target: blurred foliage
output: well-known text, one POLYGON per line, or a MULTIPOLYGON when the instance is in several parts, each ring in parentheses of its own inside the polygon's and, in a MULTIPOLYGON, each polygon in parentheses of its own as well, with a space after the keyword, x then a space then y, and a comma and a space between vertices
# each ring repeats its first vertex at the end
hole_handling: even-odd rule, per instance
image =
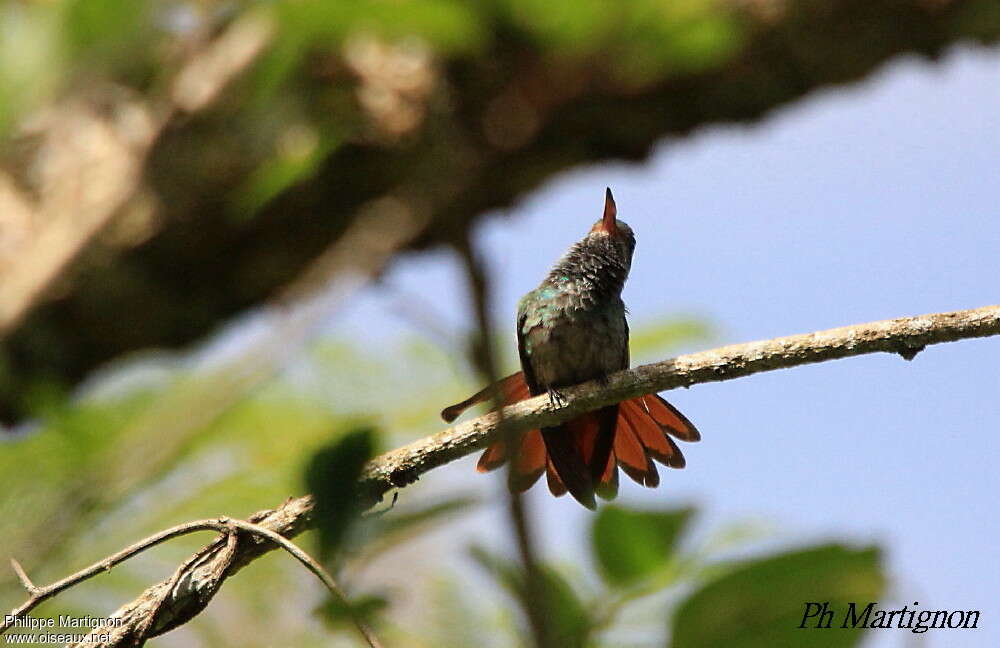
POLYGON ((349 527, 361 513, 358 483, 364 465, 375 456, 375 430, 369 427, 359 427, 344 433, 334 442, 316 452, 306 468, 305 479, 306 492, 312 493, 315 499, 314 510, 318 535, 319 557, 323 560, 329 560, 336 549, 341 543, 349 527))
MULTIPOLYGON (((571 583, 571 579, 549 564, 542 567, 550 629, 558 646, 623 646, 622 634, 630 636, 629 645, 666 645, 676 648, 756 648, 776 646, 821 646, 825 648, 845 648, 860 645, 864 629, 834 629, 816 634, 799 628, 807 601, 829 601, 832 609, 846 610, 846 602, 878 601, 884 593, 886 580, 877 547, 853 548, 833 544, 783 551, 759 558, 736 561, 721 559, 705 547, 682 549, 680 541, 689 534, 693 509, 661 510, 638 510, 609 504, 596 513, 591 524, 591 557, 604 579, 604 586, 585 599, 571 583), (645 601, 662 611, 641 622, 624 618, 645 601), (673 610, 666 642, 662 622, 664 609, 673 610)), ((523 569, 517 564, 473 546, 472 557, 496 579, 524 609, 527 604, 523 569)))
MULTIPOLYGON (((839 545, 823 545, 744 562, 733 566, 731 572, 706 584, 685 600, 677 609, 673 621, 674 633, 672 645, 678 648, 704 648, 738 646, 749 648, 798 645, 803 643, 801 625, 806 602, 829 602, 831 610, 846 610, 850 602, 861 602, 862 607, 869 602, 878 601, 884 592, 886 578, 881 568, 880 551, 874 547, 855 549, 839 545)), ((863 628, 841 628, 834 626, 835 630, 810 634, 807 644, 819 648, 836 648, 859 645, 864 632, 863 628)))
MULTIPOLYGON (((331 338, 321 338, 290 361, 284 353, 273 359, 261 352, 254 323, 244 322, 245 335, 230 331, 185 357, 161 353, 140 355, 102 370, 73 399, 53 398, 40 419, 0 444, 0 556, 17 556, 37 582, 53 581, 148 534, 190 519, 223 515, 241 517, 303 492, 303 479, 320 500, 316 510, 320 530, 298 541, 319 553, 337 548, 328 564, 351 597, 351 607, 399 645, 419 645, 422 641, 394 621, 404 600, 434 595, 456 612, 434 611, 448 627, 423 627, 421 636, 476 636, 484 623, 504 628, 511 644, 517 628, 511 618, 497 618, 500 608, 467 610, 470 628, 451 627, 463 602, 444 594, 464 580, 453 561, 430 545, 420 560, 424 570, 403 586, 387 576, 396 555, 410 553, 426 534, 475 510, 481 501, 464 491, 423 495, 420 483, 404 490, 398 504, 388 500, 379 510, 361 519, 347 502, 359 465, 379 447, 389 447, 442 429, 436 414, 441 405, 478 387, 467 379, 459 381, 452 352, 413 338, 365 349, 331 338), (277 378, 265 380, 231 404, 233 385, 246 390, 245 375, 257 376, 262 364, 279 361, 288 368, 277 378)), ((304 646, 325 644, 322 621, 352 645, 354 633, 343 606, 328 600, 309 574, 281 555, 257 561, 228 583, 208 611, 189 624, 157 640, 165 645, 213 645, 219 638, 249 646, 271 644, 276 638, 304 646), (299 625, 311 609, 317 611, 317 623, 299 625), (289 611, 272 619, 276 599, 289 611)), ((191 552, 208 541, 208 534, 177 539, 61 596, 41 608, 39 614, 106 614, 173 570, 191 552)), ((552 569, 546 571, 551 593, 560 602, 560 627, 567 636, 581 637, 591 630, 590 611, 569 581, 552 569)), ((634 327, 637 338, 656 339, 660 347, 686 339, 664 333, 677 328, 661 322, 634 327)), ((0 571, 0 600, 10 608, 24 595, 9 571, 0 571)), ((477 480, 474 471, 448 468, 452 478, 477 480)), ((658 537, 654 543, 666 555, 665 544, 658 537)))
POLYGON ((158 133, 133 197, 50 295, 0 345, 0 425, 11 425, 44 411, 99 367, 127 353, 150 348, 178 349, 195 342, 235 315, 268 302, 360 223, 392 213, 415 224, 415 235, 399 245, 415 248, 455 242, 485 214, 497 214, 550 178, 572 167, 610 159, 642 160, 665 137, 680 137, 709 122, 753 120, 819 86, 862 78, 890 57, 908 51, 934 57, 955 41, 970 38, 993 43, 1000 34, 995 0, 871 2, 792 0, 785 2, 720 2, 716 0, 490 0, 281 0, 272 2, 181 0, 9 0, 0 3, 0 143, 0 171, 29 198, 42 191, 39 118, 81 104, 106 117, 126 100, 172 116, 158 133), (191 61, 203 61, 218 43, 248 24, 269 25, 264 48, 209 106, 192 113, 171 110, 174 82, 191 61))
MULTIPOLYGON (((136 358, 95 376, 77 398, 54 404, 41 419, 0 443, 0 556, 17 556, 38 583, 55 580, 150 533, 186 520, 223 515, 245 518, 253 512, 303 492, 303 474, 322 497, 316 513, 337 529, 333 539, 314 533, 299 540, 304 544, 335 545, 347 526, 345 514, 358 512, 346 505, 343 491, 328 505, 322 496, 349 486, 347 478, 379 446, 440 430, 436 415, 443 392, 461 390, 442 352, 417 340, 386 346, 383 354, 348 353, 349 346, 329 340, 314 345, 278 378, 266 381, 212 417, 204 415, 219 399, 227 401, 234 375, 245 371, 246 356, 261 361, 254 337, 248 334, 237 351, 221 354, 212 343, 183 361, 163 354, 136 358), (413 371, 422 376, 421 388, 400 399, 391 397, 402 383, 413 385, 413 371), (377 435, 374 427, 358 426, 361 407, 371 425, 398 433, 377 435), (355 400, 351 384, 369 400, 355 400), (367 376, 372 382, 350 380, 352 376, 367 376)), ((275 555, 256 562, 226 584, 216 603, 190 624, 156 641, 165 645, 220 645, 272 645, 329 645, 320 617, 353 645, 355 628, 341 624, 344 610, 327 601, 311 575, 284 556, 275 555), (314 624, 303 622, 313 608, 320 613, 314 624)), ((365 572, 378 569, 387 554, 473 509, 477 502, 471 497, 436 496, 424 503, 417 485, 391 510, 354 523, 346 534, 334 565, 356 611, 375 616, 400 593, 382 591, 365 572), (375 585, 354 587, 355 578, 375 585)), ((158 580, 167 577, 186 556, 211 538, 206 534, 177 539, 68 592, 39 609, 38 614, 106 614, 158 580)), ((10 570, 0 571, 0 600, 7 610, 24 597, 10 570)))
POLYGON ((0 142, 18 115, 37 106, 72 83, 77 75, 94 78, 105 72, 116 75, 140 88, 153 74, 155 48, 149 44, 159 42, 165 37, 163 16, 158 10, 168 3, 151 0, 61 0, 53 2, 7 1, 0 3, 0 142))
POLYGON ((602 574, 609 583, 618 586, 633 585, 644 580, 656 578, 669 563, 679 538, 693 512, 689 509, 667 512, 644 512, 630 511, 616 507, 606 507, 595 519, 593 527, 593 544, 596 558, 602 574))
MULTIPOLYGON (((300 362, 246 348, 236 362, 220 361, 211 348, 187 358, 163 354, 119 360, 137 349, 184 347, 235 315, 259 306, 295 279, 356 223, 389 207, 423 224, 412 247, 455 241, 484 213, 506 206, 566 168, 611 158, 643 159, 659 139, 717 121, 751 120, 822 85, 862 78, 891 55, 913 51, 933 56, 958 39, 997 40, 1000 18, 993 0, 871 2, 717 2, 713 0, 484 0, 293 0, 272 2, 177 0, 0 1, 0 141, 7 143, 0 168, 30 195, 39 175, 21 126, 67 97, 108 104, 122 93, 155 106, 166 102, 178 71, 215 36, 251 17, 271 22, 273 36, 261 55, 207 110, 171 121, 149 155, 136 200, 82 257, 71 277, 0 346, 0 424, 27 421, 0 439, 0 556, 18 556, 37 582, 48 582, 169 524, 212 515, 242 517, 300 491, 304 471, 324 499, 325 551, 338 547, 333 564, 354 610, 377 621, 391 646, 516 644, 524 628, 504 607, 482 607, 464 593, 466 578, 436 566, 448 550, 419 544, 422 535, 474 508, 476 498, 437 493, 423 499, 423 485, 409 487, 395 508, 347 525, 338 502, 346 487, 324 476, 350 473, 372 449, 440 430, 436 411, 473 387, 455 379, 450 355, 418 342, 370 352, 340 341, 320 341, 300 362), (405 611, 426 593, 440 608, 405 611), (350 435, 360 420, 387 435, 350 435), (426 619, 425 638, 398 619, 426 619), (397 551, 405 567, 381 562, 397 551)), ((664 610, 675 610, 671 638, 676 645, 776 645, 804 586, 816 600, 874 597, 884 588, 876 551, 827 546, 735 564, 714 558, 709 546, 687 550, 691 510, 642 511, 609 505, 593 519, 590 574, 546 564, 543 573, 554 626, 567 645, 623 645, 615 633, 628 631, 630 644, 662 643, 664 610), (643 620, 633 614, 651 603, 655 609, 643 620)), ((312 610, 338 630, 346 611, 324 601, 312 578, 277 554, 256 562, 227 585, 205 615, 158 640, 157 645, 330 645, 319 618, 304 624, 302 610, 312 610)), ((46 604, 38 613, 104 614, 168 573, 206 538, 178 539, 46 604)), ((632 357, 639 361, 671 344, 701 340, 709 331, 696 321, 674 319, 632 332, 632 357)), ((524 602, 524 579, 515 563, 480 548, 473 554, 517 601, 524 602)), ((18 602, 24 594, 9 573, 0 571, 0 600, 18 602)), ((829 645, 855 645, 858 635, 834 632, 829 645)), ((353 646, 350 628, 336 637, 353 646)))
MULTIPOLYGON (((552 645, 565 646, 569 648, 582 648, 587 645, 591 627, 589 612, 568 581, 556 570, 547 566, 540 566, 537 576, 541 584, 540 590, 546 602, 544 617, 552 645)), ((491 553, 482 547, 475 546, 470 549, 470 555, 479 565, 490 573, 527 614, 527 610, 532 603, 524 570, 520 564, 491 553)))
POLYGON ((353 619, 360 619, 373 626, 377 619, 377 615, 388 608, 390 602, 384 597, 370 594, 357 597, 353 600, 345 602, 330 598, 316 609, 317 615, 334 630, 345 630, 352 633, 353 619))
POLYGON ((293 83, 304 61, 318 50, 333 51, 360 35, 390 42, 408 40, 430 48, 440 58, 457 58, 484 54, 512 29, 520 40, 552 57, 579 60, 610 53, 605 62, 622 80, 643 84, 669 73, 696 71, 722 61, 741 45, 744 29, 738 15, 713 0, 682 0, 666 3, 656 0, 633 0, 612 4, 596 1, 493 0, 474 4, 457 0, 354 0, 334 3, 321 0, 302 0, 267 3, 232 2, 219 4, 180 0, 58 0, 54 2, 6 2, 2 7, 3 42, 14 56, 4 57, 0 88, 34 87, 35 96, 28 102, 16 92, 4 93, 0 114, 11 116, 53 93, 77 74, 111 73, 143 90, 158 66, 170 69, 170 39, 224 23, 248 9, 269 14, 277 23, 276 38, 251 75, 256 98, 275 100, 275 93, 293 83), (31 43, 40 49, 37 55, 15 47, 31 43), (45 76, 53 80, 40 86, 37 79, 45 76))
POLYGON ((703 343, 714 337, 715 332, 705 319, 689 316, 663 317, 654 322, 644 322, 640 328, 630 332, 630 353, 633 364, 661 360, 664 352, 689 346, 695 343, 703 343))

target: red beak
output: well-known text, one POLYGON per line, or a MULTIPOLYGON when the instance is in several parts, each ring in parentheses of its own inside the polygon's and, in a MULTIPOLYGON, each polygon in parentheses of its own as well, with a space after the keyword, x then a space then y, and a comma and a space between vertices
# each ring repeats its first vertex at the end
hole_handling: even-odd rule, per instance
POLYGON ((604 231, 611 235, 617 234, 617 226, 616 222, 617 208, 612 194, 610 188, 606 188, 605 204, 604 209, 602 222, 600 226, 600 230, 604 231))

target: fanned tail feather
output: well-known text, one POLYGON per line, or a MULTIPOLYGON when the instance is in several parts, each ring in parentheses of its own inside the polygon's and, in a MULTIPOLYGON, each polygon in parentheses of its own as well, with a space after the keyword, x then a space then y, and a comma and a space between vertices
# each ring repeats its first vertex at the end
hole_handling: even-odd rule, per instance
POLYGON ((548 486, 551 493, 556 497, 560 497, 566 494, 568 490, 559 477, 553 464, 552 463, 551 459, 547 459, 546 473, 548 486))
POLYGON ((563 485, 576 500, 586 507, 592 509, 596 508, 591 465, 589 461, 593 454, 599 432, 600 423, 596 413, 589 413, 553 428, 543 428, 542 435, 548 457, 563 485))
POLYGON ((649 487, 655 487, 659 482, 659 477, 655 467, 633 424, 632 419, 626 414, 622 414, 619 419, 615 437, 615 452, 619 467, 631 478, 639 484, 649 487))
MULTIPOLYGON (((595 493, 603 499, 613 499, 619 490, 618 466, 637 483, 653 488, 659 484, 659 476, 653 460, 671 468, 684 468, 686 459, 672 437, 688 442, 700 441, 701 434, 687 418, 657 394, 647 394, 579 417, 556 428, 528 430, 517 437, 513 454, 515 460, 509 475, 509 488, 516 492, 527 491, 545 472, 550 493, 558 497, 569 492, 584 505, 593 509, 595 493), (602 428, 609 431, 611 415, 613 419, 613 433, 601 435, 602 428)), ((518 371, 467 399, 442 411, 442 417, 449 422, 473 405, 488 401, 499 388, 504 406, 532 397, 522 373, 518 371)), ((501 440, 490 445, 483 453, 476 469, 483 473, 495 469, 507 462, 506 444, 501 440)))
MULTIPOLYGON (((617 495, 619 487, 618 473, 616 460, 612 451, 608 456, 604 473, 594 487, 596 495, 606 500, 614 499, 617 495)), ((547 483, 551 494, 556 497, 563 497, 568 491, 559 476, 552 462, 548 459, 546 471, 547 483)))
POLYGON ((524 379, 522 372, 518 372, 502 379, 493 385, 487 387, 461 402, 450 406, 443 409, 440 415, 445 422, 451 423, 466 410, 475 405, 493 400, 495 389, 499 389, 503 405, 509 405, 526 399, 531 396, 528 386, 524 379))
POLYGON ((595 494, 605 500, 612 500, 617 496, 619 487, 617 464, 612 442, 612 450, 608 454, 604 470, 595 484, 595 494))
POLYGON ((635 399, 622 403, 622 417, 646 455, 665 465, 676 467, 683 467, 684 460, 678 449, 669 440, 668 431, 662 428, 657 423, 641 405, 641 399, 635 399))
POLYGON ((696 442, 701 439, 701 435, 694 425, 682 414, 668 402, 654 392, 633 400, 640 403, 650 415, 663 429, 664 433, 672 435, 684 441, 691 442, 696 442))
POLYGON ((602 483, 611 459, 618 409, 618 405, 612 405, 583 415, 556 427, 542 429, 542 435, 549 460, 563 487, 579 502, 589 508, 596 508, 595 493, 600 490, 606 495, 611 491, 602 483))
POLYGON ((542 436, 539 430, 530 430, 521 436, 520 443, 513 459, 512 468, 508 473, 508 485, 512 492, 524 492, 534 484, 546 469, 547 461, 546 447, 542 440, 542 436))

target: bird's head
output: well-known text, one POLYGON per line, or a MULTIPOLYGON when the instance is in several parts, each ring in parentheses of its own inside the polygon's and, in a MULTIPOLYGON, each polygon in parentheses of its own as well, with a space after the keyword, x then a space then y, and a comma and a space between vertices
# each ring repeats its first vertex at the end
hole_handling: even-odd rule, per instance
POLYGON ((593 225, 587 237, 608 237, 608 241, 623 255, 629 264, 636 244, 634 233, 627 223, 617 219, 617 208, 611 190, 607 187, 605 197, 603 217, 593 225))

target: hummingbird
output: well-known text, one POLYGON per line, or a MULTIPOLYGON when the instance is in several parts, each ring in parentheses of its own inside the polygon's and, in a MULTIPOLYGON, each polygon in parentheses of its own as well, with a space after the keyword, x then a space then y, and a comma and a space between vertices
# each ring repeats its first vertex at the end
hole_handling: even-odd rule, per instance
MULTIPOLYGON (((557 262, 543 281, 519 301, 517 315, 517 343, 522 370, 441 411, 441 417, 450 423, 471 406, 491 399, 499 391, 502 406, 547 393, 554 405, 564 402, 560 389, 591 380, 605 381, 610 374, 629 368, 629 331, 621 293, 630 270, 636 240, 631 228, 619 219, 611 188, 606 189, 603 216, 557 262)), ((513 493, 527 491, 545 472, 549 489, 557 498, 568 492, 586 508, 596 509, 595 494, 606 500, 618 495, 618 467, 639 484, 652 488, 659 484, 659 476, 653 460, 672 468, 683 468, 686 461, 672 437, 689 442, 700 441, 700 432, 675 408, 655 393, 609 405, 554 427, 521 431, 512 441, 500 440, 487 447, 476 466, 479 472, 491 471, 511 461, 507 485, 513 493)))

